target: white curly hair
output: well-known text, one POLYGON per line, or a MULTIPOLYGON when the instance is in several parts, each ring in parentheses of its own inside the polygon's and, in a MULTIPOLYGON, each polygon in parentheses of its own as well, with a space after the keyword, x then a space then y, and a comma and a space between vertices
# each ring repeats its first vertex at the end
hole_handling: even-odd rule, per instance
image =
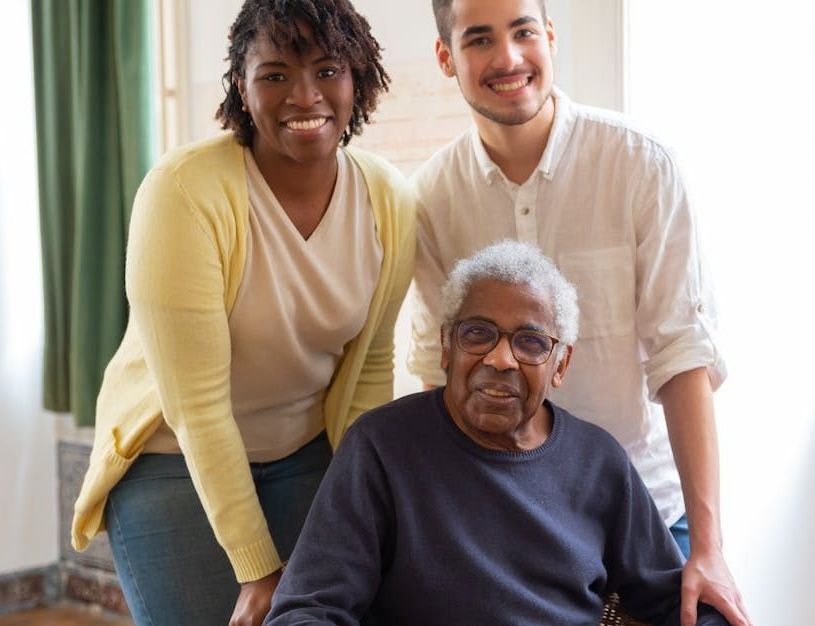
POLYGON ((578 337, 579 325, 579 310, 575 287, 567 281, 551 260, 543 254, 539 248, 531 244, 512 240, 505 240, 484 248, 468 258, 457 261, 442 291, 444 326, 443 339, 446 348, 449 344, 452 326, 472 285, 478 281, 490 279, 505 283, 527 285, 541 292, 547 297, 554 312, 554 326, 559 340, 556 357, 560 361, 567 345, 574 345, 578 337))

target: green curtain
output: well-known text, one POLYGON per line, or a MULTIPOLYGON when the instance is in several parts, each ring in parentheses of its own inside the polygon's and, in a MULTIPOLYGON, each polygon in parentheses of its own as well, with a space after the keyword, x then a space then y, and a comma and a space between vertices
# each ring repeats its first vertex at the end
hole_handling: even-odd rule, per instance
POLYGON ((71 412, 80 426, 94 424, 95 401, 105 367, 121 340, 127 320, 127 306, 124 291, 124 256, 130 210, 135 193, 154 156, 155 121, 153 111, 151 0, 32 0, 32 14, 45 314, 44 401, 46 409, 71 412))

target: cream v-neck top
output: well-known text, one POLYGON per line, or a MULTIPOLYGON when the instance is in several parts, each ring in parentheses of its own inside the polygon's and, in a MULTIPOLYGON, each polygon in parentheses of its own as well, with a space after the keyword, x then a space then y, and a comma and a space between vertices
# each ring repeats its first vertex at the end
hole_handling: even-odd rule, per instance
MULTIPOLYGON (((361 170, 343 150, 337 150, 338 171, 335 187, 328 206, 318 226, 306 240, 295 227, 260 172, 249 149, 244 149, 249 197, 249 223, 245 271, 229 321, 231 340, 231 396, 233 413, 251 463, 274 461, 293 453, 324 430, 323 399, 346 343, 356 337, 363 327, 379 276, 384 252, 377 236, 372 204, 361 170)), ((147 452, 180 453, 175 435, 163 424, 145 447, 147 452)))

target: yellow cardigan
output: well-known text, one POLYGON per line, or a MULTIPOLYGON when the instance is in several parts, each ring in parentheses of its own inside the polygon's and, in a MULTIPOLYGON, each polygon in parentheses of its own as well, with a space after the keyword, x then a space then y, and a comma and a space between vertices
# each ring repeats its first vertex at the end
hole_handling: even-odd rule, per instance
MULTIPOLYGON (((230 136, 225 135, 179 149, 165 156, 147 175, 135 198, 127 251, 126 286, 131 314, 123 341, 106 370, 97 405, 95 437, 88 470, 76 503, 72 528, 72 544, 83 551, 93 537, 104 528, 104 509, 108 494, 132 464, 163 419, 173 430, 189 467, 192 480, 219 543, 227 553, 239 582, 256 580, 278 569, 281 562, 271 537, 255 491, 244 446, 232 414, 230 395, 230 337, 228 321, 244 271, 248 222, 248 192, 242 147, 230 136)), ((362 331, 346 345, 323 403, 327 433, 334 448, 358 414, 392 399, 394 322, 412 276, 415 247, 415 215, 412 197, 403 176, 387 162, 366 152, 348 149, 367 183, 383 254, 380 277, 362 331)))

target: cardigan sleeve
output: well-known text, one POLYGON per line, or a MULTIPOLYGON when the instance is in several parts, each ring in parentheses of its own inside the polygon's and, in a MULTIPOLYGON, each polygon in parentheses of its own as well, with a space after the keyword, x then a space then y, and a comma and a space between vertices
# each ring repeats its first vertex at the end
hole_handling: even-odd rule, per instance
POLYGON ((401 181, 390 181, 386 196, 388 217, 394 227, 388 243, 393 249, 390 253, 393 257, 389 293, 386 297, 383 314, 366 353, 351 404, 348 425, 360 415, 393 399, 394 339, 394 330, 401 306, 413 275, 415 251, 415 212, 412 196, 401 181))
POLYGON ((253 581, 279 569, 280 559, 271 538, 254 487, 242 439, 232 414, 230 394, 231 344, 225 300, 225 286, 232 252, 215 233, 217 227, 205 218, 169 168, 152 170, 140 189, 135 202, 128 245, 126 284, 131 313, 148 368, 157 388, 164 419, 175 434, 186 461, 194 485, 216 537, 228 555, 239 582, 253 581))
POLYGON ((378 157, 357 149, 347 149, 363 171, 376 219, 377 233, 383 248, 383 258, 379 281, 370 305, 365 326, 358 336, 346 345, 342 359, 336 371, 325 400, 325 413, 327 432, 332 445, 336 449, 344 433, 360 414, 391 400, 393 395, 394 328, 402 302, 412 277, 415 254, 415 208, 412 194, 402 174, 395 167, 378 157))

